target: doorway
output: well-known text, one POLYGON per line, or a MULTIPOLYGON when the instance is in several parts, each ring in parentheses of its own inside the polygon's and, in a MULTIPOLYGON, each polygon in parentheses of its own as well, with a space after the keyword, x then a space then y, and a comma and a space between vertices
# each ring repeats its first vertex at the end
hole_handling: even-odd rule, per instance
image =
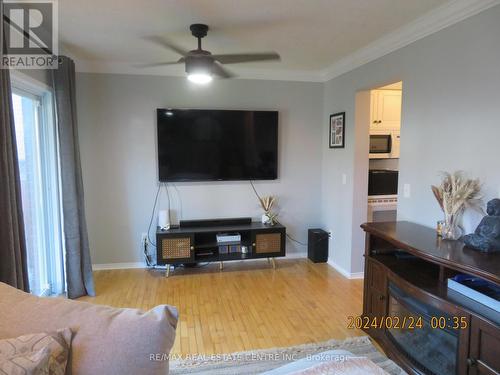
POLYGON ((355 125, 354 130, 355 148, 354 153, 352 229, 351 236, 351 269, 362 270, 364 261, 365 233, 360 229, 360 224, 370 221, 387 221, 396 220, 397 212, 399 167, 401 115, 403 88, 403 82, 397 82, 392 84, 358 92, 355 99, 355 125), (370 179, 370 171, 380 170, 376 176, 373 171, 370 179))
POLYGON ((401 130, 402 96, 402 81, 392 84, 376 88, 370 91, 369 153, 368 185, 367 189, 368 195, 367 222, 374 222, 395 221, 397 217, 398 189, 401 130))

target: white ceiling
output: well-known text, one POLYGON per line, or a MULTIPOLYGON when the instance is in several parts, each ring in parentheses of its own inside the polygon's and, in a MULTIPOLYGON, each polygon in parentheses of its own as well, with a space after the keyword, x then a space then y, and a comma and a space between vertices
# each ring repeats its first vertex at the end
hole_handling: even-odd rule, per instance
MULTIPOLYGON (((237 74, 239 69, 251 68, 275 71, 299 71, 306 72, 321 71, 365 46, 390 33, 444 4, 448 0, 142 0, 60 0, 59 5, 59 33, 63 51, 87 65, 130 66, 141 63, 176 60, 178 55, 141 39, 144 35, 160 35, 187 49, 194 49, 196 41, 190 34, 188 27, 191 23, 207 23, 210 27, 209 36, 203 40, 203 47, 214 53, 226 53, 276 51, 282 56, 282 61, 277 63, 248 63, 230 67, 237 74)), ((183 66, 165 68, 162 72, 182 73, 183 66)))

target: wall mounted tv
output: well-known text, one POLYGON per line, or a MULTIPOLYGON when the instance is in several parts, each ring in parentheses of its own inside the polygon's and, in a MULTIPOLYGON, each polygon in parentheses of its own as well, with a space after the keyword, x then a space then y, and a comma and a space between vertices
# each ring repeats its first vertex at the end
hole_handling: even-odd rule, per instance
POLYGON ((158 164, 159 170, 159 180, 163 182, 196 181, 266 180, 277 180, 278 151, 278 111, 212 110, 189 109, 157 109, 158 164))

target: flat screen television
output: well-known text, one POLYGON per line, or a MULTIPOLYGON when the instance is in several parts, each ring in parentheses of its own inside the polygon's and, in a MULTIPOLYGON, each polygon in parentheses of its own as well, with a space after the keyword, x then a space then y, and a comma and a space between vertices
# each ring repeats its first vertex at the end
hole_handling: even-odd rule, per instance
POLYGON ((157 109, 158 165, 160 182, 196 181, 267 180, 277 179, 278 159, 278 111, 211 110, 189 109, 157 109))

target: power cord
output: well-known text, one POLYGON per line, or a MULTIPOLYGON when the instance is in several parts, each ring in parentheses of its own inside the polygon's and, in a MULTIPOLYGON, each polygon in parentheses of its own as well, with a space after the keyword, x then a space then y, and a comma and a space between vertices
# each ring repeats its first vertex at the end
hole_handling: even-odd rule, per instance
POLYGON ((154 247, 156 248, 156 244, 151 241, 150 234, 151 228, 154 218, 156 210, 157 202, 158 204, 158 199, 161 189, 163 183, 160 183, 157 190, 153 206, 151 214, 151 216, 148 228, 147 237, 148 242, 154 247))
POLYGON ((155 266, 152 262, 148 253, 148 244, 155 248, 157 247, 156 243, 151 240, 151 230, 157 209, 159 197, 161 192, 162 187, 165 187, 167 195, 168 206, 169 222, 171 222, 171 203, 170 196, 167 183, 160 182, 155 196, 148 228, 146 241, 144 241, 144 254, 147 266, 151 268, 155 268, 155 266))
POLYGON ((143 243, 143 250, 146 263, 147 267, 149 268, 154 267, 154 266, 151 261, 150 256, 148 253, 148 243, 146 238, 145 241, 143 243))
POLYGON ((151 239, 150 234, 153 221, 155 216, 156 210, 156 208, 158 204, 158 200, 161 190, 162 187, 165 187, 167 195, 168 209, 169 221, 171 224, 171 203, 170 196, 168 188, 168 184, 166 183, 160 182, 162 183, 159 183, 154 202, 151 214, 150 222, 149 223, 147 237, 149 244, 153 246, 154 247, 156 247, 156 245, 151 239))
POLYGON ((261 198, 259 194, 256 189, 252 180, 249 181, 254 192, 256 196, 259 200, 260 202, 261 198))
POLYGON ((172 225, 171 210, 170 211, 171 206, 171 202, 170 197, 168 184, 166 183, 165 182, 166 194, 167 192, 168 208, 168 212, 169 224, 172 225))
POLYGON ((173 185, 177 195, 179 206, 179 220, 182 220, 183 218, 183 207, 181 195, 179 190, 175 183, 171 185, 173 185))
POLYGON ((152 262, 148 253, 148 245, 150 245, 155 248, 156 248, 156 244, 151 240, 150 234, 152 225, 155 215, 157 205, 160 192, 161 191, 162 183, 159 183, 157 191, 155 197, 153 206, 149 223, 147 232, 147 236, 143 242, 143 254, 148 268, 155 268, 155 266, 152 262))

